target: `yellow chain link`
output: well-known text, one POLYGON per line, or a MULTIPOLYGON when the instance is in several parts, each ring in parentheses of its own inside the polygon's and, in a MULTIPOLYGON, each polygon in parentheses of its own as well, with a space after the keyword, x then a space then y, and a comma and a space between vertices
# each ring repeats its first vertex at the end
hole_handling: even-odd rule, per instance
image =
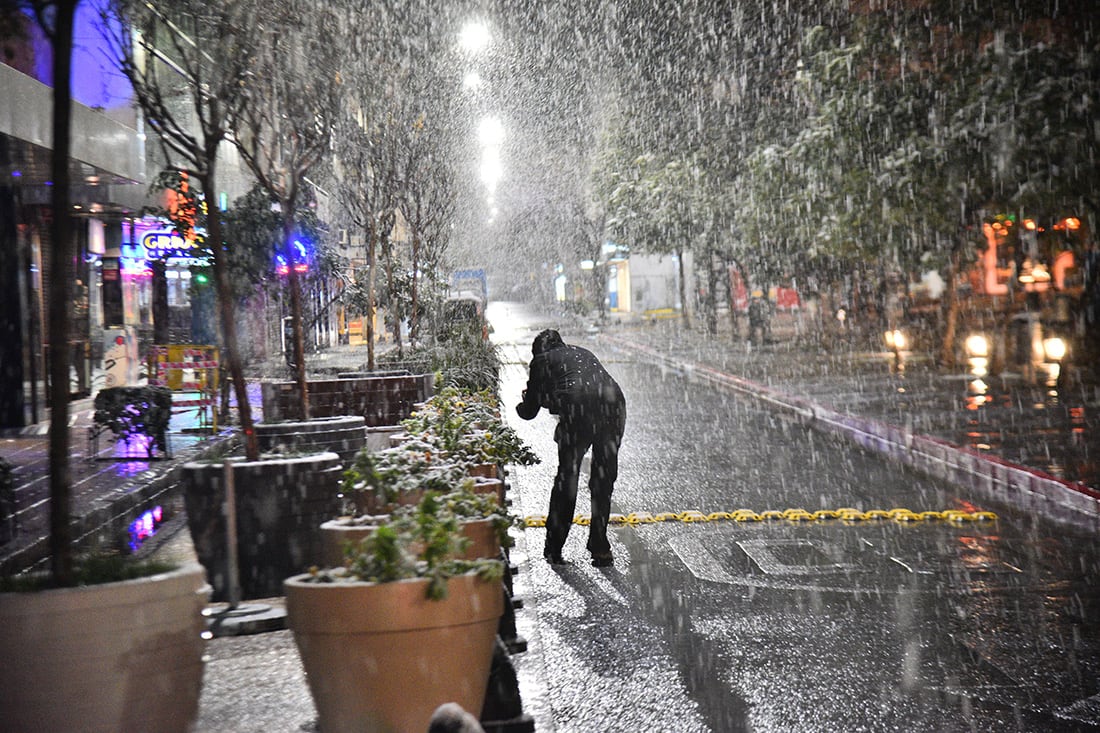
MULTIPOLYGON (((634 526, 670 521, 689 523, 721 521, 755 521, 784 520, 793 522, 838 519, 846 521, 865 521, 881 519, 888 519, 898 522, 937 520, 956 522, 979 521, 995 521, 999 517, 992 511, 965 512, 959 510, 929 511, 916 512, 904 508, 862 511, 847 507, 834 510, 819 510, 812 512, 793 507, 782 511, 770 510, 759 513, 746 509, 705 513, 697 510, 687 510, 680 512, 665 512, 654 514, 647 512, 634 512, 625 515, 616 513, 610 515, 609 524, 634 526)), ((546 527, 547 515, 535 514, 524 517, 523 522, 526 527, 546 527)), ((572 523, 582 526, 591 525, 591 514, 576 514, 572 523)))

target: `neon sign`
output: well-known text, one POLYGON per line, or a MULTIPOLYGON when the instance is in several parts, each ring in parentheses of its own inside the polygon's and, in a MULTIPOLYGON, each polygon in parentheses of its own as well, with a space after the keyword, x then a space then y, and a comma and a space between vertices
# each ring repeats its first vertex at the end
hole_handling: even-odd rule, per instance
POLYGON ((171 231, 147 232, 141 239, 141 244, 146 252, 146 259, 165 259, 171 257, 191 257, 194 253, 196 246, 195 242, 186 240, 177 233, 171 231))

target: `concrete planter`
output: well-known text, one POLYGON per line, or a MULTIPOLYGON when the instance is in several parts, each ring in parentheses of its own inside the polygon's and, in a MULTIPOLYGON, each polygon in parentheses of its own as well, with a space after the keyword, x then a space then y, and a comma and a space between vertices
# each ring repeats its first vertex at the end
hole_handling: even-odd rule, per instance
POLYGON ((427 580, 417 579, 378 584, 351 581, 330 583, 310 583, 306 574, 285 581, 288 617, 318 713, 319 729, 325 731, 427 731, 432 712, 442 703, 455 702, 477 716, 483 705, 503 599, 499 583, 481 581, 474 574, 449 579, 447 597, 437 601, 426 598, 427 580))
POLYGON ((334 416, 301 421, 289 421, 273 423, 261 423, 254 426, 260 451, 282 453, 331 451, 339 455, 342 461, 348 464, 367 443, 366 419, 360 416, 334 416))
POLYGON ((391 437, 403 433, 403 428, 399 425, 382 425, 382 426, 367 427, 366 447, 375 452, 386 448, 391 447, 391 437))
MULTIPOLYGON (((358 377, 308 381, 311 417, 324 417, 344 415, 364 416, 367 426, 394 425, 409 417, 415 404, 428 398, 434 391, 434 374, 413 375, 397 374, 395 375, 358 377)), ((297 382, 265 382, 261 386, 264 416, 273 421, 302 419, 297 382)))
MULTIPOLYGON (((307 570, 320 556, 320 524, 341 512, 340 484, 344 467, 336 453, 326 452, 312 455, 275 458, 251 462, 241 459, 231 459, 236 500, 237 548, 242 598, 251 599, 282 595, 282 579, 307 570)), ((226 600, 228 596, 228 546, 224 513, 225 495, 225 469, 222 463, 184 463, 181 475, 189 527, 199 560, 206 569, 216 600, 226 600)))
POLYGON ((149 730, 151 725, 159 731, 184 733, 197 717, 203 670, 203 609, 211 592, 200 566, 192 564, 167 573, 120 582, 33 592, 0 594, 0 645, 5 661, 0 667, 0 729, 15 731, 101 731, 105 733, 149 730))

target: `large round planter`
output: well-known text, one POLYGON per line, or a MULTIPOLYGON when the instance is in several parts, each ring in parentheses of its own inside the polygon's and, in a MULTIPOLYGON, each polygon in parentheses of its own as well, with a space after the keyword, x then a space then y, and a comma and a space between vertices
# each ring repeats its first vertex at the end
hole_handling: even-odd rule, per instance
POLYGON ((0 729, 14 731, 102 731, 106 733, 133 731, 188 731, 197 716, 203 669, 203 609, 210 595, 201 566, 192 563, 174 571, 128 581, 33 592, 0 594, 0 729))
MULTIPOLYGON (((344 549, 349 543, 358 544, 375 530, 375 525, 358 521, 353 518, 346 517, 331 520, 321 524, 321 566, 327 568, 336 568, 344 565, 344 549)), ((499 540, 492 521, 488 519, 466 520, 461 522, 461 531, 471 542, 461 559, 499 559, 501 549, 499 540)))
POLYGON ((432 712, 444 702, 454 702, 476 715, 481 713, 503 599, 499 583, 481 581, 473 573, 449 580, 447 597, 438 601, 426 599, 427 580, 419 579, 377 584, 358 582, 313 583, 306 574, 285 580, 289 624, 297 644, 322 731, 427 731, 432 712))
MULTIPOLYGON (((238 567, 242 599, 250 599, 280 596, 283 578, 303 572, 318 562, 320 555, 320 524, 342 512, 340 489, 343 471, 341 459, 335 453, 325 452, 312 455, 271 458, 253 462, 231 458, 236 514, 238 567)), ((198 558, 207 571, 215 600, 227 600, 229 594, 227 525, 224 512, 225 498, 225 469, 222 463, 191 462, 183 465, 181 475, 189 528, 198 558)))
MULTIPOLYGON (((434 391, 434 374, 413 375, 396 374, 384 376, 353 377, 338 379, 311 379, 308 383, 311 416, 362 415, 369 426, 394 425, 409 417, 415 404, 428 398, 434 391)), ((264 418, 274 421, 302 419, 299 385, 295 382, 264 382, 260 383, 264 418)))
POLYGON ((261 451, 282 453, 331 451, 339 455, 346 464, 350 464, 356 453, 366 445, 367 437, 366 419, 361 416, 334 416, 316 418, 303 421, 288 421, 256 424, 254 428, 258 443, 261 451))

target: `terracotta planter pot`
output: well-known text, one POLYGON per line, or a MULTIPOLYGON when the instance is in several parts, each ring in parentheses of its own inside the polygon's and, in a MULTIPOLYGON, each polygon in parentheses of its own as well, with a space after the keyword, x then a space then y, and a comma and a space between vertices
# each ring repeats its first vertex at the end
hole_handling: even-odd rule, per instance
POLYGON ((501 507, 506 506, 505 490, 505 486, 503 481, 497 478, 485 478, 475 476, 475 480, 474 491, 477 493, 494 495, 501 507))
POLYGON ((499 479, 499 468, 496 464, 490 463, 475 465, 469 471, 469 475, 475 477, 480 477, 490 479, 499 479))
POLYGON ((501 553, 501 545, 492 521, 487 519, 469 520, 461 522, 463 534, 472 541, 463 558, 472 560, 485 558, 492 559, 499 558, 501 553))
POLYGON ((364 492, 356 491, 352 493, 352 499, 357 515, 386 515, 396 506, 413 506, 419 503, 423 498, 425 491, 421 489, 416 490, 404 491, 399 492, 396 500, 392 502, 385 502, 378 499, 373 492, 364 492))
POLYGON ((211 593, 201 566, 192 564, 167 573, 121 582, 35 592, 0 594, 0 647, 5 661, 0 666, 0 729, 15 731, 146 731, 153 725, 160 731, 188 731, 197 716, 203 669, 202 611, 211 593))
POLYGON ((380 584, 356 582, 310 583, 305 575, 285 580, 288 616, 323 731, 426 731, 433 711, 443 702, 455 702, 478 715, 483 705, 499 618, 504 608, 499 583, 486 583, 471 574, 449 580, 447 598, 437 601, 426 599, 427 580, 419 579, 380 584))
MULTIPOLYGON (((356 523, 352 518, 339 518, 321 524, 322 552, 319 565, 326 568, 334 568, 344 566, 344 549, 347 544, 360 542, 372 533, 375 526, 363 523, 356 523)), ((499 539, 490 519, 462 521, 461 526, 462 533, 471 540, 471 544, 461 558, 470 560, 483 558, 494 559, 499 558, 501 549, 499 539)))
POLYGON ((374 531, 376 526, 362 523, 356 523, 352 518, 339 518, 324 522, 321 526, 321 555, 318 563, 321 568, 336 568, 344 565, 344 549, 348 543, 359 543, 374 531))

